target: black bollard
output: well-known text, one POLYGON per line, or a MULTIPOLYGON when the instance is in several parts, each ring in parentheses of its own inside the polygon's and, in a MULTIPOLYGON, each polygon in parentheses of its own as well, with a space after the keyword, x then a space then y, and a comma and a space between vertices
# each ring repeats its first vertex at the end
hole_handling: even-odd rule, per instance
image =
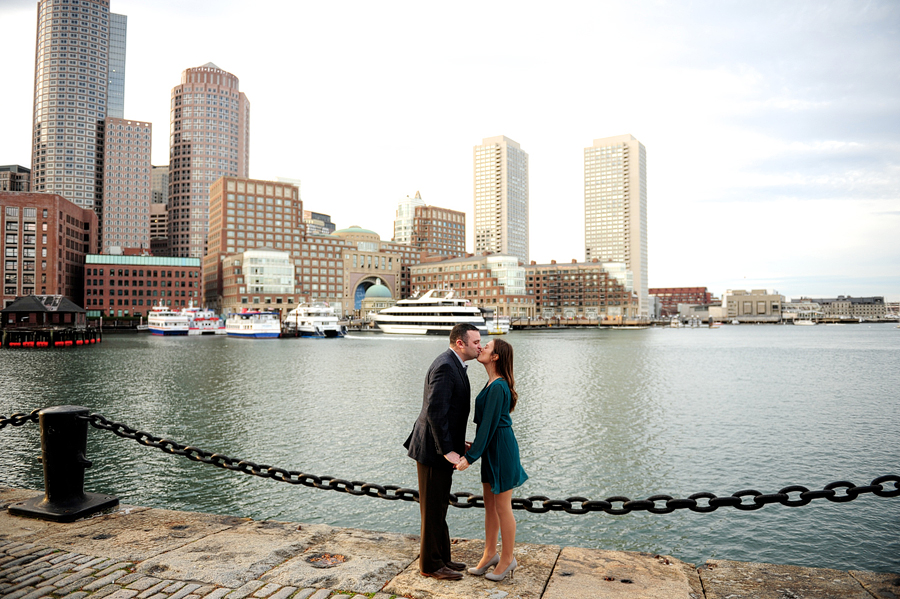
POLYGON ((84 492, 84 471, 92 465, 86 457, 86 446, 89 409, 77 406, 56 406, 39 411, 41 435, 42 459, 46 494, 22 502, 11 504, 8 509, 10 514, 60 522, 71 522, 102 510, 118 505, 119 501, 115 496, 84 492))

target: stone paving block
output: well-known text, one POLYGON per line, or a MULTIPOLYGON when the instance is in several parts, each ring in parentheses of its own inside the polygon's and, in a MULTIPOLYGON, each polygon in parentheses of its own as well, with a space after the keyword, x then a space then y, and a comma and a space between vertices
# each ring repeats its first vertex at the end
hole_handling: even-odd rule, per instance
POLYGON ((297 591, 297 588, 292 586, 285 586, 287 587, 282 587, 275 593, 271 595, 268 599, 286 599, 296 591, 297 591))
POLYGON ((263 582, 258 580, 254 580, 246 583, 240 587, 234 590, 225 597, 228 599, 243 599, 263 586, 265 586, 263 582))
POLYGON ((96 557, 92 558, 89 556, 84 556, 89 559, 84 561, 76 560, 77 561, 82 562, 73 568, 76 571, 83 570, 89 568, 93 568, 105 562, 109 561, 109 559, 104 557, 96 557))
POLYGON ((119 578, 127 574, 124 570, 117 570, 84 586, 82 590, 91 591, 95 591, 107 585, 115 582, 119 578))
POLYGON ((317 590, 313 588, 307 588, 301 590, 290 599, 308 599, 317 590))
POLYGON ((226 587, 222 588, 218 588, 214 590, 210 593, 203 598, 205 599, 220 599, 229 593, 233 591, 233 589, 226 587))
POLYGON ((4 592, 1 596, 5 599, 20 599, 34 591, 35 587, 31 586, 27 586, 17 590, 9 592, 4 592))
POLYGON ((88 581, 93 580, 92 576, 81 573, 77 573, 73 575, 73 578, 64 579, 54 584, 58 589, 57 594, 63 594, 78 590, 80 590, 83 585, 88 583, 88 581))
POLYGON ((133 582, 143 577, 143 576, 137 573, 131 573, 124 576, 117 581, 117 583, 123 586, 129 586, 133 582))
MULTIPOLYGON (((540 598, 561 549, 557 546, 522 544, 516 544, 515 555, 519 567, 514 571, 514 581, 493 582, 481 577, 464 574, 461 581, 442 581, 421 576, 418 558, 403 572, 397 576, 384 588, 382 592, 418 599, 430 599, 438 597, 442 599, 469 599, 475 597, 488 598, 492 595, 503 596, 509 599, 535 599, 540 598), (496 591, 509 593, 504 595, 496 591)), ((461 540, 452 546, 452 559, 471 565, 476 565, 484 551, 484 541, 461 540)))
POLYGON ((190 580, 229 587, 235 589, 247 582, 256 579, 273 568, 306 550, 310 546, 333 534, 336 529, 323 525, 298 524, 266 521, 262 522, 248 522, 234 528, 214 534, 145 561, 138 566, 137 571, 145 574, 157 576, 162 575, 173 579, 190 580))
POLYGON ((188 583, 181 581, 177 581, 170 584, 170 585, 164 588, 160 592, 166 594, 171 594, 177 591, 186 585, 188 583))
POLYGON ((879 573, 863 571, 850 571, 851 576, 861 583, 866 590, 877 599, 895 599, 900 598, 900 574, 892 573, 879 573))
POLYGON ((202 586, 195 590, 192 594, 196 596, 204 597, 214 590, 216 588, 211 585, 205 585, 207 586, 202 586))
POLYGON ((309 596, 309 599, 326 599, 331 593, 331 589, 320 589, 313 594, 309 596))
POLYGON ((417 556, 419 548, 418 537, 394 533, 384 533, 352 529, 340 529, 333 535, 311 546, 303 553, 289 560, 262 576, 262 580, 288 586, 328 588, 363 593, 379 591, 390 580, 405 569, 417 556), (307 559, 318 554, 342 555, 346 561, 327 568, 316 567, 307 559))
POLYGON ((150 597, 158 593, 162 589, 171 584, 171 581, 163 580, 146 589, 138 595, 138 599, 145 599, 150 597))
POLYGON ((41 540, 50 546, 65 549, 77 547, 79 551, 92 555, 105 556, 120 561, 139 562, 168 551, 171 551, 212 534, 235 527, 246 520, 232 517, 142 508, 117 512, 79 522, 77 527, 56 529, 45 533, 41 540))
POLYGON ((83 599, 89 595, 89 593, 81 591, 77 591, 63 596, 63 599, 83 599))
POLYGON ((736 562, 724 560, 711 560, 699 569, 701 578, 707 599, 754 599, 758 597, 836 599, 873 599, 859 581, 846 572, 828 569, 754 563, 736 562))
POLYGON ((600 550, 567 547, 562 549, 543 596, 544 599, 567 599, 571 597, 586 597, 593 596, 614 599, 699 599, 703 597, 699 578, 693 566, 667 556, 656 556, 652 554, 600 550))
POLYGON ((38 599, 42 597, 50 597, 51 593, 55 590, 55 588, 46 586, 42 586, 37 588, 32 592, 21 597, 20 599, 38 599))
POLYGON ((121 586, 116 584, 110 584, 106 586, 95 592, 91 595, 91 599, 100 599, 108 596, 116 592, 121 589, 121 586))
POLYGON ((181 599, 193 593, 197 589, 201 587, 201 585, 192 583, 191 584, 187 584, 175 593, 172 594, 168 599, 181 599))
POLYGON ((270 583, 265 585, 253 593, 253 597, 263 598, 267 597, 279 589, 281 585, 273 583, 270 583))
POLYGON ((126 589, 120 589, 107 596, 107 599, 130 599, 139 592, 135 591, 126 589))
POLYGON ((157 578, 145 576, 136 573, 132 575, 139 576, 134 582, 126 583, 124 581, 120 581, 120 583, 130 588, 140 591, 146 590, 155 585, 160 583, 161 581, 157 578))

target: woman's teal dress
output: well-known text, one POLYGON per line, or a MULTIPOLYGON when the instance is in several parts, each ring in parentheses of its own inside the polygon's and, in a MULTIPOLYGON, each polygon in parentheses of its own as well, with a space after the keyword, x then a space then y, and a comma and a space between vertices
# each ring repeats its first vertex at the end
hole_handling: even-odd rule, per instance
POLYGON ((501 377, 485 387, 476 398, 474 420, 477 426, 475 439, 464 457, 470 464, 482 457, 481 474, 481 482, 490 484, 492 493, 499 494, 521 485, 529 478, 521 466, 518 445, 511 427, 512 422, 510 416, 511 394, 507 382, 501 377))

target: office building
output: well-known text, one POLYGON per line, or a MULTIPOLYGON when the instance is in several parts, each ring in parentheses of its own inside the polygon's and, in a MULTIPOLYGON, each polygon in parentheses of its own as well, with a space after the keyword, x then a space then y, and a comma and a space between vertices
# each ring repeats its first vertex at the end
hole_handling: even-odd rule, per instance
POLYGON ((528 264, 529 248, 529 211, 528 154, 523 151, 518 143, 504 136, 483 139, 482 144, 474 148, 474 221, 475 254, 498 253, 515 256, 524 264, 528 264))
POLYGON ((206 248, 210 211, 210 186, 221 177, 247 177, 249 170, 249 102, 244 93, 240 91, 238 78, 210 62, 200 67, 186 69, 182 74, 180 83, 171 91, 168 217, 168 231, 169 251, 171 256, 204 258, 206 248))
POLYGON ((785 297, 774 290, 728 290, 723 294, 721 307, 717 309, 710 308, 710 316, 717 319, 727 319, 731 321, 746 322, 779 322, 782 317, 782 307, 785 297))
POLYGON ((192 301, 196 307, 200 302, 201 289, 200 280, 200 260, 192 258, 176 258, 149 256, 93 254, 86 256, 84 272, 84 305, 89 318, 102 316, 131 317, 147 316, 153 305, 162 304, 177 309, 189 306, 192 301))
POLYGON ((150 249, 151 165, 151 123, 108 117, 104 120, 104 147, 105 161, 103 172, 102 238, 100 253, 109 253, 117 248, 137 248, 150 249))
POLYGON ((454 289, 458 297, 465 298, 478 307, 492 310, 496 316, 508 316, 518 318, 535 318, 535 297, 528 293, 526 285, 526 268, 519 263, 518 257, 500 254, 490 254, 436 261, 426 261, 410 267, 411 283, 413 291, 424 293, 431 289, 454 289))
POLYGON ((635 291, 639 297, 640 316, 649 317, 647 223, 646 149, 631 134, 593 140, 593 146, 584 149, 585 221, 585 260, 589 262, 595 259, 601 262, 622 262, 633 272, 635 291))
POLYGON ((426 205, 419 192, 417 191, 414 197, 407 196, 399 200, 395 215, 393 240, 394 242, 413 246, 414 232, 415 208, 426 205))
POLYGON ((169 172, 168 165, 160 165, 156 166, 151 166, 151 202, 156 203, 167 204, 168 200, 169 172))
POLYGON ((303 213, 303 223, 305 226, 305 231, 307 235, 328 235, 332 233, 336 230, 336 225, 332 223, 330 215, 304 210, 303 213))
POLYGON ((857 297, 839 295, 835 298, 815 298, 808 300, 821 305, 825 317, 875 319, 881 319, 888 316, 888 310, 883 296, 857 297))
POLYGON ((631 288, 628 270, 620 263, 602 263, 596 260, 588 262, 557 263, 554 259, 548 264, 537 264, 533 262, 526 269, 528 293, 534 297, 536 315, 541 318, 586 318, 591 319, 632 318, 638 315, 638 298, 631 288))
POLYGON ((109 53, 108 76, 108 101, 107 116, 113 118, 124 119, 124 103, 127 29, 127 16, 111 13, 109 21, 109 53))
MULTIPOLYGON (((58 0, 40 0, 38 4, 35 67, 32 153, 32 191, 58 194, 80 206, 95 209, 101 216, 103 175, 103 120, 108 116, 111 18, 108 0, 83 0, 69 3, 58 0)), ((124 49, 124 31, 116 27, 116 44, 124 49)))
POLYGON ((289 251, 280 251, 269 248, 260 248, 225 256, 223 260, 223 277, 221 307, 224 314, 249 310, 279 311, 283 316, 302 302, 302 297, 296 292, 293 260, 289 251))
POLYGON ((0 192, 0 250, 3 256, 3 307, 8 306, 16 297, 26 295, 61 295, 80 305, 83 298, 83 274, 85 256, 96 246, 97 217, 92 209, 82 207, 57 194, 16 192, 0 192))
POLYGON ((31 169, 18 165, 2 165, 0 168, 0 191, 26 192, 30 191, 30 187, 31 169))

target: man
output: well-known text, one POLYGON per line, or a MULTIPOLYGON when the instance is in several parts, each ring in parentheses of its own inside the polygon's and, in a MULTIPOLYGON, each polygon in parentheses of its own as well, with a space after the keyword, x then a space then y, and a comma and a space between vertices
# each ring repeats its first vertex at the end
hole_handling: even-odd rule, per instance
POLYGON ((475 325, 465 323, 454 326, 450 334, 450 348, 435 359, 428 371, 425 382, 422 409, 410 435, 404 445, 408 450, 408 455, 417 462, 421 522, 420 573, 424 576, 445 580, 460 580, 467 564, 451 561, 449 530, 446 521, 454 467, 467 449, 465 437, 470 405, 470 384, 466 372, 465 362, 475 358, 481 353, 480 334, 475 325))

